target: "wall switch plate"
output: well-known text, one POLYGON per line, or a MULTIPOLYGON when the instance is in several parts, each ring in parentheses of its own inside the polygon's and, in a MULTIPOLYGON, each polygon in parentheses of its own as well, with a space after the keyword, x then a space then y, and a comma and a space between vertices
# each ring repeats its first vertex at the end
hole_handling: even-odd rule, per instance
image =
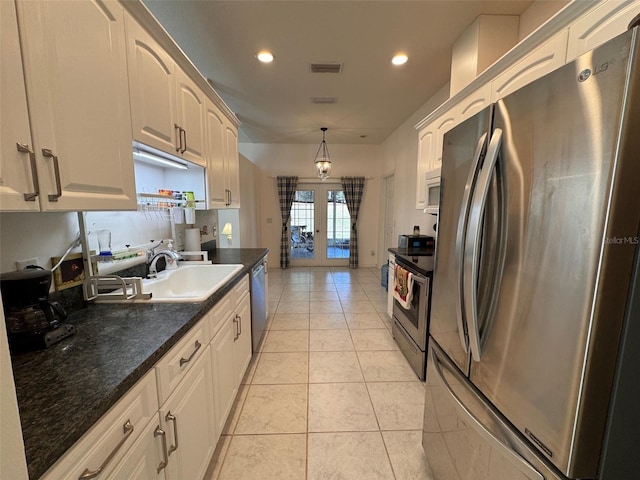
POLYGON ((38 265, 38 257, 33 257, 35 258, 31 258, 22 260, 17 260, 16 262, 16 266, 18 270, 21 270, 26 268, 27 266, 32 265, 38 265))

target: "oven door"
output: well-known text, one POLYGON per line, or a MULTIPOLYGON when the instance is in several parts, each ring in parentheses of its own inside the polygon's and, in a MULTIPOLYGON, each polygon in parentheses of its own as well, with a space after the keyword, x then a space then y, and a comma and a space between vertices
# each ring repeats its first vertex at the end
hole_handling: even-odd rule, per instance
POLYGON ((393 304, 393 315, 411 337, 416 344, 422 351, 426 351, 427 337, 427 308, 430 284, 429 278, 409 270, 413 276, 413 293, 410 308, 405 309, 395 298, 393 304))

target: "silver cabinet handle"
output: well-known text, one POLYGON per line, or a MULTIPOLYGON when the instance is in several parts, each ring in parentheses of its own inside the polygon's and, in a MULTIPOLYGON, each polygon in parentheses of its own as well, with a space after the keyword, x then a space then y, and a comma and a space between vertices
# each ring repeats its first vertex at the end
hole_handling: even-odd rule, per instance
POLYGON ((160 473, 167 466, 168 462, 168 458, 166 438, 166 434, 158 425, 154 432, 154 437, 161 436, 161 439, 163 448, 163 452, 164 460, 160 462, 157 468, 157 473, 160 473))
POLYGON ((176 152, 180 153, 182 145, 181 146, 182 138, 181 133, 181 129, 179 125, 174 123, 174 128, 176 135, 176 141, 175 148, 176 152))
POLYGON ((128 419, 127 422, 123 425, 124 435, 120 441, 99 467, 95 471, 90 471, 87 467, 81 475, 80 474, 79 480, 87 480, 95 478, 103 471, 129 437, 133 433, 134 427, 128 419))
POLYGON ((182 128, 180 128, 181 132, 181 153, 185 153, 187 149, 187 143, 186 130, 182 128))
POLYGON ((236 316, 238 320, 237 322, 238 326, 238 336, 239 338, 242 334, 242 317, 236 314, 236 316))
POLYGON ((29 157, 34 188, 34 193, 24 193, 24 201, 34 201, 39 194, 39 183, 37 171, 36 166, 36 159, 34 151, 29 145, 17 143, 16 145, 18 151, 24 153, 28 153, 29 157))
POLYGON ((237 321, 237 317, 236 315, 233 319, 233 323, 235 324, 234 333, 234 343, 238 338, 238 332, 237 321))
POLYGON ((199 349, 201 348, 202 344, 197 340, 196 340, 194 345, 195 347, 193 351, 189 356, 188 358, 180 358, 179 364, 181 368, 184 364, 185 364, 191 361, 194 356, 199 349))
POLYGON ((52 202, 57 202, 58 198, 62 196, 62 191, 60 174, 59 161, 57 156, 49 149, 42 149, 42 153, 44 157, 53 159, 56 185, 56 189, 57 193, 48 195, 48 200, 52 202))
POLYGON ((174 425, 174 445, 170 446, 168 450, 168 455, 171 455, 171 453, 177 450, 179 445, 178 441, 177 424, 177 420, 175 416, 169 411, 166 415, 165 418, 166 421, 172 421, 174 425))

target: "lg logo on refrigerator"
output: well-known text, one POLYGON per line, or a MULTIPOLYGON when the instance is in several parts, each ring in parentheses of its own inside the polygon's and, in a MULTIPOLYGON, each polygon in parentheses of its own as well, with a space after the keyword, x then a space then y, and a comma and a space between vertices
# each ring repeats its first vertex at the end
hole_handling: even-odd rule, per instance
POLYGON ((602 72, 607 70, 610 62, 606 62, 604 63, 598 67, 593 67, 593 71, 590 69, 586 69, 582 70, 578 76, 578 80, 579 82, 583 82, 587 80, 591 75, 596 75, 602 72))

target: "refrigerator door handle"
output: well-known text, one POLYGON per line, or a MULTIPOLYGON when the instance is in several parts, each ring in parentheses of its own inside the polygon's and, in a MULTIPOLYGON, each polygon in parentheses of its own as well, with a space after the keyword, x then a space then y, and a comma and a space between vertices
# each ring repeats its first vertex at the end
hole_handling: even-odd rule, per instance
MULTIPOLYGON (((468 420, 474 430, 479 434, 494 447, 500 451, 508 461, 528 478, 534 480, 545 480, 545 477, 539 472, 528 462, 508 445, 503 442, 490 431, 465 404, 461 398, 455 393, 453 389, 447 381, 443 373, 442 368, 444 368, 453 375, 457 375, 457 372, 443 364, 435 348, 430 347, 431 360, 435 368, 437 381, 446 391, 452 398, 461 414, 468 420)), ((478 398, 479 403, 484 404, 484 399, 478 398)), ((465 381, 461 379, 461 383, 465 381)))
POLYGON ((502 142, 503 131, 496 127, 490 140, 483 166, 480 171, 469 210, 468 230, 465 239, 463 262, 463 281, 462 285, 464 316, 466 320, 469 338, 469 347, 473 361, 480 361, 481 353, 477 298, 477 286, 482 225, 482 220, 487 200, 490 183, 498 158, 502 142))
POLYGON ((486 149, 487 137, 487 133, 484 133, 478 140, 477 146, 474 154, 471 168, 469 170, 462 201, 462 207, 459 215, 456 239, 456 261, 459 281, 457 298, 461 300, 457 302, 457 314, 458 330, 461 344, 465 353, 469 353, 469 346, 467 329, 465 327, 466 322, 463 320, 465 315, 465 309, 463 292, 464 284, 464 249, 468 226, 468 217, 477 176, 481 160, 486 149))

